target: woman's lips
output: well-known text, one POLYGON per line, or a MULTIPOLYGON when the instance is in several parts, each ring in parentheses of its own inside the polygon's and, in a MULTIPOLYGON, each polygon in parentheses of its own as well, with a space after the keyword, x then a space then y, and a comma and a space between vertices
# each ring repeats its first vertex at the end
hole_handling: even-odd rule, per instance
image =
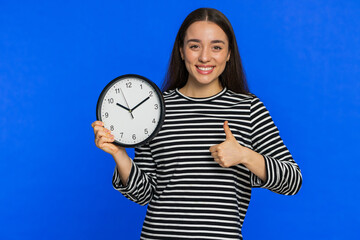
POLYGON ((215 66, 211 66, 207 65, 203 66, 204 65, 199 66, 201 65, 196 65, 196 68, 197 72, 204 75, 212 73, 214 68, 215 68, 215 66))

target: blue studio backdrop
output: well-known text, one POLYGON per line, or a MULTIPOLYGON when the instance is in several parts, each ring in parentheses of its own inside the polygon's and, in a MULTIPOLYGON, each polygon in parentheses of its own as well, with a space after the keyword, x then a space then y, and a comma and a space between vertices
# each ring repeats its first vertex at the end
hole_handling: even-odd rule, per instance
MULTIPOLYGON (((218 8, 230 19, 235 31, 250 88, 265 104, 279 129, 282 138, 302 170, 304 182, 301 191, 295 196, 279 195, 264 189, 255 189, 243 227, 244 239, 359 239, 359 159, 358 155, 360 115, 360 1, 272 1, 268 0, 260 1, 85 1, 0 1, 0 239, 139 239, 146 208, 133 203, 112 188, 111 180, 115 164, 111 156, 95 147, 91 123, 96 119, 95 108, 100 92, 109 81, 122 74, 133 73, 148 77, 161 87, 176 34, 184 18, 193 10, 200 7, 218 8)), ((130 156, 134 155, 133 149, 128 149, 130 156)))

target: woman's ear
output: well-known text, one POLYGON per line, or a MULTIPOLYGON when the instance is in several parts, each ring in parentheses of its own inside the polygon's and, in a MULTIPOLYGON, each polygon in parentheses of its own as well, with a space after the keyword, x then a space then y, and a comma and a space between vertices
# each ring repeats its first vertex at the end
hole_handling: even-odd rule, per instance
POLYGON ((183 48, 180 48, 180 51, 181 59, 184 60, 183 48))
POLYGON ((228 53, 227 60, 226 59, 227 63, 230 59, 231 52, 230 49, 228 53))

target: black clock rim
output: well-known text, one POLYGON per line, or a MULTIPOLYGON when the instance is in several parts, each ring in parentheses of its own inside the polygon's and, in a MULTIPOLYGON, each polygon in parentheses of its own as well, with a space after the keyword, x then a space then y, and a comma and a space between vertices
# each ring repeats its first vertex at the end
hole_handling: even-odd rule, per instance
POLYGON ((126 144, 116 141, 112 142, 116 145, 127 148, 133 148, 138 147, 144 145, 148 143, 157 135, 161 128, 163 124, 165 116, 165 105, 163 96, 161 91, 157 85, 154 82, 143 76, 135 74, 126 74, 118 77, 117 77, 109 82, 104 88, 101 93, 98 99, 96 109, 96 118, 98 121, 102 121, 100 110, 104 97, 108 89, 116 82, 122 79, 131 78, 138 78, 147 82, 154 88, 160 98, 160 107, 161 109, 160 114, 160 118, 156 127, 154 131, 149 137, 142 141, 138 143, 134 144, 126 144))

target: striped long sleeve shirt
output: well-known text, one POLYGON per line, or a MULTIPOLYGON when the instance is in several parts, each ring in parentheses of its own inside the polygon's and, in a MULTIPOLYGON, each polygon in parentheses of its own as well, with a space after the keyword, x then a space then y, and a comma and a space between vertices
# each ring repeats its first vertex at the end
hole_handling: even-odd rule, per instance
POLYGON ((126 186, 122 185, 116 167, 113 178, 113 186, 127 198, 141 205, 148 205, 147 211, 142 230, 141 239, 213 239, 219 240, 242 239, 241 230, 250 200, 252 187, 259 187, 268 189, 279 194, 294 195, 299 191, 302 183, 302 176, 298 166, 280 137, 279 132, 263 103, 256 96, 239 94, 225 88, 221 92, 213 96, 205 98, 193 98, 185 96, 176 89, 167 91, 163 93, 166 109, 164 124, 156 137, 144 146, 136 148, 131 170, 126 186), (227 168, 221 167, 213 158, 209 150, 210 146, 221 143, 227 139, 222 124, 227 120, 232 133, 240 145, 256 151, 264 157, 267 176, 267 180, 263 181, 241 164, 227 168))

